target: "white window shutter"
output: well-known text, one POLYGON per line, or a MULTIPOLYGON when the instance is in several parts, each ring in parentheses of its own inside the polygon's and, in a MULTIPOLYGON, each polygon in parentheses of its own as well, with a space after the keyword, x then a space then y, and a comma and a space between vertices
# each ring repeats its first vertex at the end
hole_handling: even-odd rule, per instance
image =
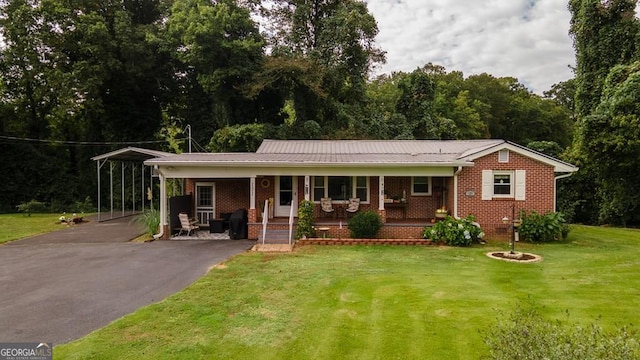
POLYGON ((493 196, 493 171, 491 170, 482 170, 482 195, 481 199, 484 200, 491 200, 493 196))
POLYGON ((515 173, 515 200, 524 201, 526 198, 526 170, 516 170, 515 173))

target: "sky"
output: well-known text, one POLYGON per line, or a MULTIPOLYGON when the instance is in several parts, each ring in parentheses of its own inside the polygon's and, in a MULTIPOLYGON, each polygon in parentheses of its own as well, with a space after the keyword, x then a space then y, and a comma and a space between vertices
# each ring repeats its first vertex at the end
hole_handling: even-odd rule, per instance
POLYGON ((375 74, 389 73, 396 71, 410 72, 430 62, 445 67, 447 71, 462 71, 466 77, 486 72, 497 77, 515 77, 530 90, 538 94, 550 89, 553 84, 573 78, 571 67, 575 66, 575 56, 572 40, 568 33, 571 15, 567 7, 568 1, 560 0, 366 0, 368 9, 378 22, 379 33, 376 39, 378 46, 386 52, 387 63, 376 68, 375 74))

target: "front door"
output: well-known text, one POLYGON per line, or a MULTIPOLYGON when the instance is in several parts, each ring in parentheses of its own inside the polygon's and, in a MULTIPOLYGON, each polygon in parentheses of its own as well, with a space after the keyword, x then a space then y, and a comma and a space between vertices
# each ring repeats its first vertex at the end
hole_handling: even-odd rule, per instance
POLYGON ((216 218, 215 213, 215 183, 196 183, 196 219, 200 225, 208 225, 210 219, 216 218))
POLYGON ((278 217, 288 217, 292 206, 294 206, 294 216, 297 216, 297 177, 287 176, 276 177, 276 193, 274 215, 278 217))

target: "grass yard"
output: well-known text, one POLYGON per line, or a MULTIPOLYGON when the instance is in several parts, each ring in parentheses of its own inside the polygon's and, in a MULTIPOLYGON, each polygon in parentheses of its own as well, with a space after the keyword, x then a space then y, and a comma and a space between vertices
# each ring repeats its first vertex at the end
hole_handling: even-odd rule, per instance
POLYGON ((11 241, 31 236, 49 232, 64 228, 68 225, 60 224, 57 222, 61 214, 54 214, 48 213, 44 214, 38 213, 27 216, 21 213, 15 214, 0 214, 0 244, 11 241))
POLYGON ((501 317, 507 316, 518 302, 532 302, 542 307, 543 315, 550 319, 587 324, 597 320, 605 329, 640 321, 640 231, 579 226, 574 228, 567 242, 547 245, 518 244, 517 249, 542 255, 543 262, 531 264, 515 264, 487 258, 485 252, 506 249, 506 244, 492 244, 470 248, 381 246, 307 247, 290 254, 245 253, 216 268, 184 291, 129 315, 75 342, 54 347, 54 357, 60 359, 406 359, 477 359, 488 353, 482 335, 501 317))

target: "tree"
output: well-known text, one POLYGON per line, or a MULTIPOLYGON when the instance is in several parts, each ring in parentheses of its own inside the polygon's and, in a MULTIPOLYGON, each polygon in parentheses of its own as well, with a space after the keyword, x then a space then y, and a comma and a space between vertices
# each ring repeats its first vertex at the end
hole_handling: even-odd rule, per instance
POLYGON ((265 13, 270 21, 268 25, 270 35, 269 40, 273 56, 306 60, 313 66, 312 70, 321 81, 321 88, 326 97, 322 97, 303 88, 292 89, 289 94, 298 115, 307 114, 306 119, 315 121, 321 125, 327 134, 342 128, 348 128, 351 121, 358 121, 358 111, 364 108, 366 81, 373 65, 384 61, 384 53, 375 46, 375 37, 378 31, 376 20, 368 11, 364 2, 353 0, 340 1, 336 0, 277 0, 272 2, 265 13))
POLYGON ((637 57, 637 42, 639 31, 639 24, 635 16, 636 0, 569 0, 569 9, 572 14, 570 33, 573 37, 577 63, 576 72, 576 88, 575 107, 579 117, 590 115, 599 104, 602 88, 606 77, 610 69, 615 65, 628 63, 637 57))
POLYGON ((602 99, 596 110, 595 114, 585 117, 581 123, 579 129, 582 139, 588 140, 581 143, 581 151, 589 162, 598 165, 592 167, 596 177, 601 199, 600 221, 623 225, 640 225, 640 195, 637 191, 640 187, 640 180, 636 174, 640 164, 640 61, 632 64, 615 66, 610 72, 604 84, 602 99))
POLYGON ((185 83, 184 88, 202 92, 208 96, 209 105, 217 128, 237 124, 252 123, 257 120, 255 103, 243 94, 241 88, 247 85, 262 65, 264 41, 255 22, 251 19, 249 10, 240 6, 233 0, 223 0, 215 2, 203 0, 180 0, 173 3, 166 26, 169 51, 182 63, 176 70, 185 83), (197 85, 188 82, 196 80, 197 85))

